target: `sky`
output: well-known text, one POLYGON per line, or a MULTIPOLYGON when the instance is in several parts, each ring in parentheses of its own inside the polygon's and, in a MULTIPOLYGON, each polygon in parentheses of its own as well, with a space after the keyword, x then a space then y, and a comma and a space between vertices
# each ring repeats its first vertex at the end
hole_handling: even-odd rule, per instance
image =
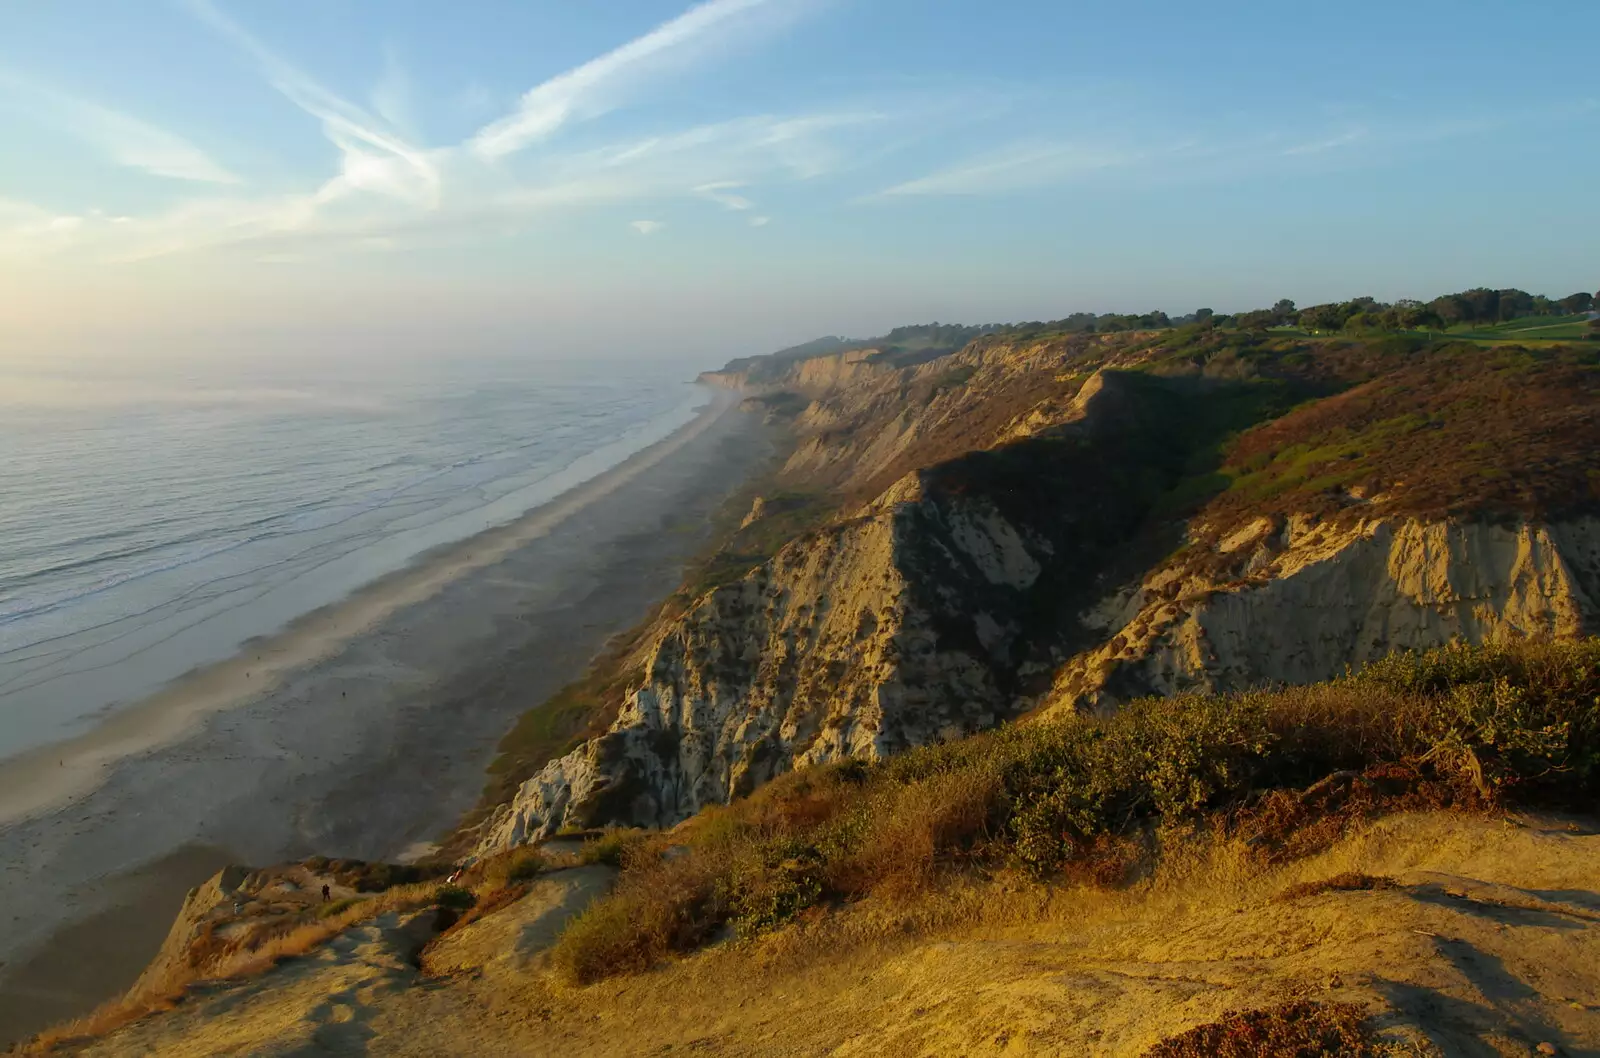
POLYGON ((1424 297, 1480 284, 1561 295, 1600 285, 1594 175, 1600 162, 1600 20, 1591 0, 1354 0, 1317 4, 1259 0, 456 0, 0 0, 0 356, 449 356, 473 352, 542 356, 747 355, 825 334, 868 336, 902 323, 1050 319, 1076 311, 1238 311, 1290 297, 1303 304, 1362 295, 1424 297))

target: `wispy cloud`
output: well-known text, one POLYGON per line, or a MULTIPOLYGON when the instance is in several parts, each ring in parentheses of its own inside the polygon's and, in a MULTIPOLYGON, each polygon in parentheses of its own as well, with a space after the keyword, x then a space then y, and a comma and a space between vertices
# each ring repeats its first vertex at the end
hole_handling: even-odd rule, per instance
POLYGON ((1364 128, 1355 128, 1334 135, 1295 145, 1283 150, 1283 155, 1292 156, 1312 155, 1352 145, 1368 137, 1368 130, 1364 128))
POLYGON ((353 191, 376 192, 424 206, 437 204, 441 182, 437 165, 427 152, 412 145, 388 122, 340 97, 270 49, 207 0, 188 0, 188 5, 195 14, 255 60, 274 88, 297 106, 322 123, 324 134, 342 153, 341 173, 318 190, 311 205, 336 200, 353 191))
POLYGON ((771 217, 764 216, 754 216, 750 218, 749 225, 756 228, 767 226, 770 222, 771 217))
POLYGON ((697 193, 733 211, 744 211, 753 208, 751 200, 741 195, 732 192, 743 187, 743 183, 724 181, 725 182, 707 183, 694 189, 697 193))
MULTIPOLYGON (((533 90, 514 113, 457 144, 434 146, 423 143, 410 123, 411 88, 404 66, 392 51, 365 107, 342 96, 253 34, 212 0, 181 0, 195 17, 240 51, 276 91, 314 121, 339 154, 337 172, 302 190, 267 195, 208 197, 130 219, 86 214, 72 237, 51 245, 89 247, 108 260, 123 261, 249 244, 248 259, 273 264, 331 251, 372 252, 514 235, 543 212, 695 196, 745 214, 755 209, 751 189, 771 182, 808 180, 846 166, 875 140, 873 126, 886 116, 869 108, 752 115, 574 146, 545 145, 525 152, 514 167, 497 164, 499 150, 543 135, 526 124, 531 101, 560 101, 561 121, 592 117, 630 102, 630 93, 672 65, 699 60, 706 48, 752 31, 806 7, 815 0, 710 0, 640 38, 533 90)), ((16 241, 24 221, 0 214, 0 244, 16 241)), ((26 222, 33 243, 47 218, 30 214, 26 222)))
POLYGON ((1018 145, 991 156, 949 168, 887 188, 875 197, 981 195, 1029 190, 1053 185, 1083 174, 1129 165, 1143 157, 1140 153, 1120 149, 1071 144, 1018 145))
POLYGON ((395 49, 392 45, 384 48, 385 62, 383 73, 369 95, 373 110, 393 128, 403 130, 415 137, 415 121, 412 109, 412 90, 410 78, 395 49))
POLYGON ((198 182, 227 184, 240 182, 240 178, 209 156, 205 151, 180 136, 119 111, 48 87, 4 71, 0 71, 0 91, 13 98, 30 117, 103 153, 116 164, 166 178, 198 182))
POLYGON ((783 6, 786 0, 706 0, 650 32, 580 66, 552 78, 523 94, 517 111, 481 129, 470 143, 474 152, 486 159, 501 158, 549 135, 570 121, 592 118, 615 108, 627 90, 642 77, 665 67, 688 62, 733 34, 750 27, 754 12, 783 6))
POLYGON ((630 223, 630 227, 643 236, 649 236, 655 234, 665 227, 665 223, 660 221, 652 220, 636 220, 630 223))

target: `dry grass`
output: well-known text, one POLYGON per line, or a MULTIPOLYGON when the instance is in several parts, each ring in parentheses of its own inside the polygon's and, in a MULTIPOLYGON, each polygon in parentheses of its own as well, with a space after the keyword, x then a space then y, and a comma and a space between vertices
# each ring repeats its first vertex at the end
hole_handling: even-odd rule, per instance
POLYGON ((1375 1041, 1365 1026, 1367 1012, 1352 1004, 1328 1004, 1309 1001, 1298 1001, 1267 1009, 1247 1012, 1231 1012, 1216 1023, 1200 1026, 1163 1042, 1146 1052, 1145 1058, 1385 1058, 1392 1050, 1375 1041))
POLYGON ((1360 872, 1344 872, 1325 879, 1298 883, 1288 887, 1280 894, 1279 899, 1285 901, 1297 900, 1332 892, 1387 890, 1398 888, 1398 883, 1392 877, 1372 875, 1360 872))
POLYGON ((1226 696, 1190 696, 1133 703, 1109 718, 1073 717, 1015 726, 874 763, 848 762, 780 777, 742 802, 705 812, 673 835, 680 846, 669 851, 665 836, 611 835, 623 872, 616 890, 573 923, 554 950, 556 967, 578 985, 641 969, 722 936, 752 937, 834 906, 864 900, 910 904, 962 877, 992 878, 1010 872, 1036 879, 1122 885, 1148 875, 1168 834, 1211 834, 1236 841, 1258 868, 1320 852, 1368 820, 1400 810, 1492 807, 1508 797, 1543 803, 1572 803, 1594 798, 1600 774, 1600 640, 1580 644, 1496 646, 1390 658, 1358 676, 1317 687, 1226 696))

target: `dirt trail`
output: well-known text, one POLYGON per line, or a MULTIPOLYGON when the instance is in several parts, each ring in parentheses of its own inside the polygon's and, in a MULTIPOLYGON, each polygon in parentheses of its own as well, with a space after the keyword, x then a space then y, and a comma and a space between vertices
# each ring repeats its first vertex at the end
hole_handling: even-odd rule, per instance
MULTIPOLYGON (((551 874, 526 899, 436 947, 428 975, 395 956, 381 923, 352 932, 326 951, 244 984, 218 989, 83 1049, 93 1055, 559 1055, 571 1058, 679 1053, 743 1056, 1137 1055, 1167 1036, 1225 1014, 1300 998, 1358 1003, 1373 1011, 1387 1039, 1411 1045, 1404 1053, 1482 1058, 1530 1054, 1545 1041, 1569 1056, 1600 1056, 1600 836, 1592 826, 1560 821, 1508 821, 1431 815, 1391 819, 1313 859, 1263 874, 1224 857, 1129 896, 1058 893, 1041 905, 1039 891, 996 886, 981 895, 987 922, 933 936, 852 943, 797 939, 793 928, 759 945, 714 951, 644 976, 568 992, 548 982, 536 949, 597 881, 551 874), (1393 887, 1285 894, 1290 886, 1334 878, 1349 871, 1390 879, 1393 887)), ((845 937, 844 922, 871 914, 863 905, 821 927, 845 937)))

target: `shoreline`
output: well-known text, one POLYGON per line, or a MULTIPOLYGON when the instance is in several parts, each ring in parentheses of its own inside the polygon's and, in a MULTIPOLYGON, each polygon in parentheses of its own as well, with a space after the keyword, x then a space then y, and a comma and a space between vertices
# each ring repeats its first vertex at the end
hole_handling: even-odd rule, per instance
POLYGON ((612 636, 635 625, 681 582, 683 565, 702 547, 712 514, 770 450, 760 420, 737 411, 740 395, 712 388, 712 399, 696 418, 657 443, 507 524, 444 547, 259 641, 231 660, 201 668, 80 736, 0 762, 0 1043, 84 1012, 131 984, 153 953, 187 891, 230 861, 259 867, 316 853, 385 860, 437 838, 476 802, 500 739, 519 715, 579 675, 612 636))
POLYGON ((211 714, 272 691, 287 673, 321 660, 398 609, 426 601, 451 580, 499 560, 544 532, 601 493, 617 488, 694 439, 737 406, 737 398, 711 387, 712 399, 688 424, 603 472, 521 515, 516 520, 426 552, 411 564, 381 576, 333 604, 305 613, 277 632, 244 643, 233 657, 194 669, 144 699, 110 713, 86 732, 0 760, 0 828, 54 810, 94 790, 104 778, 104 771, 121 760, 178 741, 211 714))

